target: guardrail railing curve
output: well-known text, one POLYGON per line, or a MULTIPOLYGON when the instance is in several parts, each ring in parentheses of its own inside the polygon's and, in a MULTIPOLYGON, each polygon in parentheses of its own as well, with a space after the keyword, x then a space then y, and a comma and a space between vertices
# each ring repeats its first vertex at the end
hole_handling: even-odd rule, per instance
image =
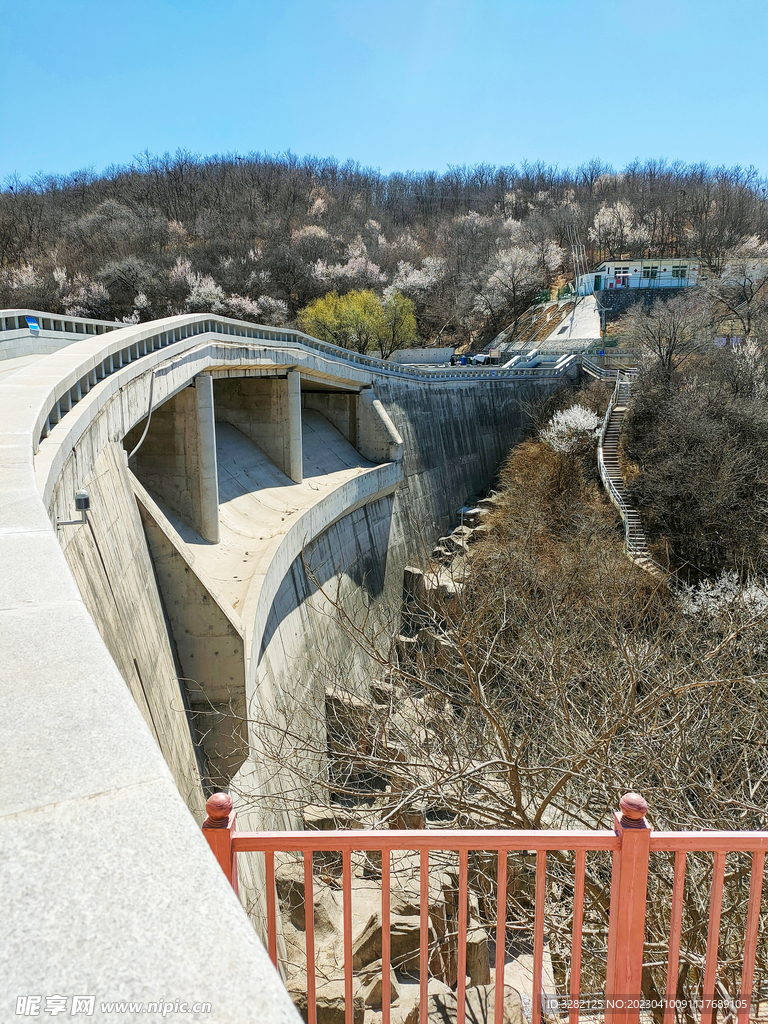
POLYGON ((110 331, 104 347, 74 379, 70 378, 66 385, 52 400, 46 410, 36 443, 40 443, 63 416, 98 384, 124 366, 174 343, 205 334, 213 334, 227 341, 240 338, 244 342, 271 342, 322 354, 341 362, 376 374, 427 383, 454 381, 493 381, 513 379, 531 380, 564 377, 579 363, 577 357, 558 354, 558 360, 549 364, 506 369, 498 368, 489 369, 443 368, 437 371, 420 371, 371 356, 366 356, 321 341, 296 330, 273 328, 206 314, 188 314, 157 321, 157 329, 152 331, 153 323, 117 327, 110 331))
POLYGON ((648 551, 646 538, 637 511, 628 504, 609 474, 604 457, 604 447, 606 436, 613 412, 619 404, 628 404, 634 375, 631 370, 624 371, 616 369, 616 384, 608 405, 601 428, 598 444, 598 466, 601 480, 612 502, 619 512, 624 526, 625 539, 624 543, 627 556, 636 564, 653 574, 670 577, 668 570, 653 558, 648 551), (632 528, 633 518, 637 524, 632 528))

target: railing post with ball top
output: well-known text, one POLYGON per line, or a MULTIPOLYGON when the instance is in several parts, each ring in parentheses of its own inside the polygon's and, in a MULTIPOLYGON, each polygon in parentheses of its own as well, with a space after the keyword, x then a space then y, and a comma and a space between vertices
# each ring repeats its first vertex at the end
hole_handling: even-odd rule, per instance
POLYGON ((625 1024, 635 1024, 639 1021, 642 992, 642 975, 646 912, 646 902, 651 830, 646 819, 647 803, 640 794, 631 792, 624 795, 620 800, 621 813, 615 813, 615 830, 620 842, 619 850, 614 853, 611 885, 606 986, 606 1007, 605 1020, 625 1024))
POLYGON ((233 848, 232 839, 235 833, 236 816, 231 798, 226 792, 216 792, 206 802, 207 816, 202 825, 203 833, 210 847, 236 894, 238 891, 236 855, 233 848))

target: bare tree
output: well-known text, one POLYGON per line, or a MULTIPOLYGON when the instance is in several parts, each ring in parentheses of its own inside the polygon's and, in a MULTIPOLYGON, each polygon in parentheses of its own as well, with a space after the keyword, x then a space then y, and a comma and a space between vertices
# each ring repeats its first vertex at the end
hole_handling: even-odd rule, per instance
MULTIPOLYGON (((591 451, 557 452, 539 441, 517 447, 505 469, 489 535, 453 574, 436 568, 424 577, 411 572, 407 605, 351 613, 332 587, 316 580, 333 623, 368 660, 371 684, 355 683, 329 660, 313 728, 289 713, 278 726, 252 709, 249 730, 257 739, 262 763, 283 779, 282 800, 301 806, 323 790, 328 807, 376 829, 418 821, 476 828, 609 827, 621 791, 634 787, 645 793, 657 828, 763 828, 768 798, 768 744, 758 721, 768 685, 765 637, 768 596, 760 586, 673 591, 626 560, 616 519, 595 481, 591 451)), ((701 995, 712 863, 705 856, 689 858, 678 994, 690 1001, 701 995)), ((604 976, 610 869, 605 857, 587 861, 587 910, 582 990, 599 990, 604 976)), ((574 882, 572 857, 556 854, 548 859, 548 934, 557 981, 564 991, 570 969, 570 930, 574 882)), ((662 992, 671 895, 671 862, 659 855, 652 865, 643 992, 650 997, 662 992)), ((739 991, 748 863, 737 857, 727 871, 719 986, 732 999, 739 991)), ((508 911, 510 940, 518 951, 530 943, 533 921, 533 875, 524 857, 512 865, 508 911)), ((473 862, 472 885, 483 925, 495 920, 495 860, 479 855, 473 862)), ((762 935, 758 955, 758 985, 768 972, 768 936, 762 935)))
POLYGON ((665 373, 670 374, 692 354, 701 350, 709 337, 710 311, 701 294, 692 289, 666 301, 656 301, 649 305, 638 303, 625 316, 622 321, 623 334, 628 345, 642 348, 658 361, 665 373))
POLYGON ((726 330, 728 334, 737 333, 741 341, 748 342, 754 338, 765 339, 768 328, 768 245, 753 237, 746 240, 730 251, 720 274, 705 279, 705 288, 711 301, 714 321, 721 330, 726 330))

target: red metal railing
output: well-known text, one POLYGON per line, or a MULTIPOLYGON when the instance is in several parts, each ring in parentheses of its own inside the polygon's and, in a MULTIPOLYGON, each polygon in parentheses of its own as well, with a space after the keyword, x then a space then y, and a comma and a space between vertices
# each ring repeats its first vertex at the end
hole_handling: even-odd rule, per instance
POLYGON ((382 1024, 390 1024, 389 985, 391 961, 390 930, 390 858, 393 851, 418 851, 420 866, 419 969, 421 1023, 426 1023, 429 976, 429 853, 448 850, 458 854, 457 1024, 465 1024, 468 881, 468 857, 470 850, 497 854, 494 1024, 502 1024, 507 923, 507 870, 509 854, 515 851, 535 852, 535 882, 533 936, 532 1021, 539 1024, 542 1013, 542 978, 545 941, 545 893, 548 852, 563 851, 574 854, 570 986, 566 1001, 569 1024, 579 1021, 585 891, 586 856, 589 851, 606 851, 612 855, 604 1003, 606 1021, 634 1024, 640 1019, 649 863, 652 852, 675 854, 668 944, 664 1020, 674 1021, 683 916, 687 854, 704 852, 714 854, 710 895, 701 1012, 702 1022, 715 1020, 719 938, 726 854, 752 854, 737 1024, 747 1024, 752 996, 768 832, 654 832, 646 822, 646 801, 636 792, 623 796, 613 831, 384 830, 238 833, 230 797, 220 792, 209 798, 204 833, 222 868, 237 892, 237 853, 263 852, 266 870, 267 944, 270 957, 277 967, 278 928, 275 880, 275 853, 303 853, 308 1022, 316 1024, 316 997, 313 877, 313 853, 341 853, 342 865, 344 971, 346 1024, 353 1024, 352 852, 381 852, 382 992, 382 1024))

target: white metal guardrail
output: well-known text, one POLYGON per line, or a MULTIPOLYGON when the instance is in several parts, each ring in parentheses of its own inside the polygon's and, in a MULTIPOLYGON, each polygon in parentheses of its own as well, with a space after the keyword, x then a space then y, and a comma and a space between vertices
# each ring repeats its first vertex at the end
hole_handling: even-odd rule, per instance
POLYGON ((515 379, 538 379, 564 376, 578 363, 577 356, 558 354, 554 362, 505 369, 488 367, 478 368, 442 368, 437 371, 420 370, 361 354, 323 342, 293 329, 276 329, 227 318, 198 314, 182 315, 158 321, 158 331, 150 332, 151 324, 124 325, 57 317, 37 311, 0 310, 0 322, 8 324, 10 330, 16 330, 15 324, 29 315, 54 324, 86 326, 94 324, 94 330, 78 330, 84 334, 116 332, 115 341, 107 343, 103 358, 91 366, 58 395, 47 411, 38 441, 47 436, 53 426, 99 382, 129 363, 176 342, 204 334, 212 334, 229 339, 272 342, 323 354, 346 364, 378 374, 409 380, 434 383, 440 381, 493 381, 515 379))
POLYGON ((28 317, 35 320, 41 331, 54 331, 72 334, 97 335, 124 328, 125 324, 118 322, 71 316, 29 309, 0 309, 0 332, 23 330, 31 330, 27 321, 28 317))

